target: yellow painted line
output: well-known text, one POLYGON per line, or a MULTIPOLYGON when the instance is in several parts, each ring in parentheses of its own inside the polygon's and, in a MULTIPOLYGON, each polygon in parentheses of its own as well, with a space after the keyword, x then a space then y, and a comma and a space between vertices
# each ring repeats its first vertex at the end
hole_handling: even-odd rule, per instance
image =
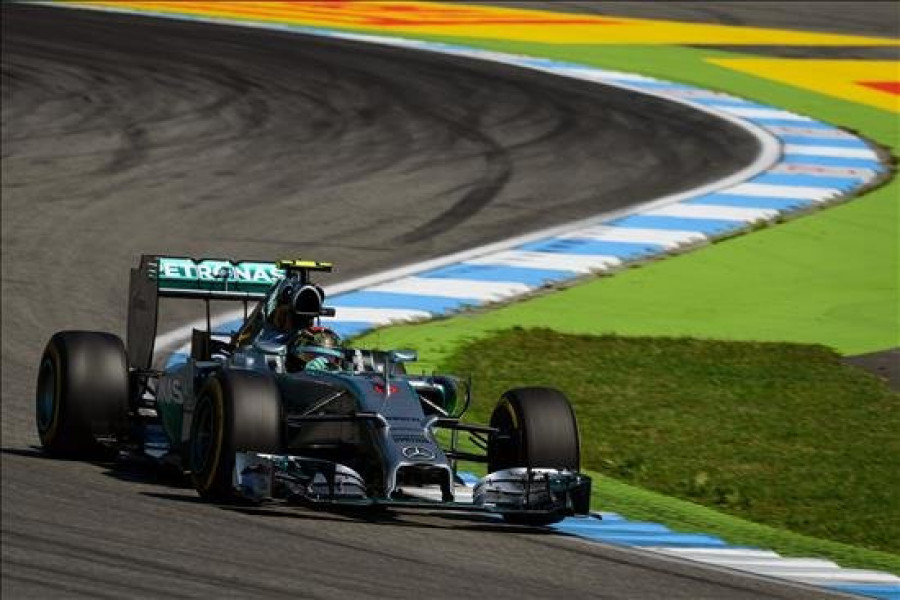
POLYGON ((406 35, 437 35, 494 39, 555 44, 791 45, 844 46, 899 46, 899 39, 793 31, 751 27, 557 13, 547 11, 427 2, 348 2, 336 0, 315 2, 233 1, 202 2, 128 1, 89 1, 84 4, 179 14, 240 19, 287 24, 339 28, 370 32, 406 35))
POLYGON ((838 98, 872 106, 900 114, 900 96, 864 85, 865 82, 900 82, 900 61, 854 60, 847 59, 833 60, 761 58, 708 58, 708 62, 734 70, 838 98))

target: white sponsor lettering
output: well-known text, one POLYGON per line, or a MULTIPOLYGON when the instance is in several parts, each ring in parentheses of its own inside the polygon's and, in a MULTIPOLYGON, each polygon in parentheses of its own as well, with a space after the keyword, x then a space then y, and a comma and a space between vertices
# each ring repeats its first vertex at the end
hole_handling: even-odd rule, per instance
POLYGON ((247 284, 252 288, 264 285, 268 286, 284 276, 284 271, 275 268, 275 264, 247 262, 234 264, 229 261, 215 260, 203 261, 199 264, 187 259, 169 259, 160 259, 159 268, 159 277, 164 280, 194 280, 221 283, 226 287, 230 284, 247 284))
POLYGON ((230 262, 216 261, 205 261, 201 264, 209 268, 210 273, 210 277, 218 279, 223 278, 222 269, 230 270, 231 266, 230 262))

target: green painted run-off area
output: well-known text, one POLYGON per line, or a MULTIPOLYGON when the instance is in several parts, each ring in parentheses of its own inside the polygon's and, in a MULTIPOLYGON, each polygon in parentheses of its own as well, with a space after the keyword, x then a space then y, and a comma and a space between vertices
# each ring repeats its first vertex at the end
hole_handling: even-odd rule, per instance
MULTIPOLYGON (((898 247, 900 188, 895 181, 856 200, 761 231, 596 280, 574 288, 496 310, 412 327, 398 327, 380 334, 383 343, 416 342, 424 358, 437 362, 462 339, 512 325, 542 326, 573 333, 617 333, 631 335, 685 335, 718 339, 819 343, 851 355, 900 346, 900 305, 898 247)), ((727 92, 849 128, 891 149, 894 155, 900 142, 900 122, 895 114, 763 80, 704 62, 705 57, 738 56, 720 51, 671 47, 564 46, 466 40, 448 40, 490 49, 568 60, 605 68, 641 73, 727 92)))

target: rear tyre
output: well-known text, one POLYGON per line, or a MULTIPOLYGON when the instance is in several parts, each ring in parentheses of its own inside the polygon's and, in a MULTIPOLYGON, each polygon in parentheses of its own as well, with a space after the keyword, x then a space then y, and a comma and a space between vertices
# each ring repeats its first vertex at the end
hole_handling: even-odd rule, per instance
MULTIPOLYGON (((492 414, 490 425, 498 429, 498 433, 492 436, 488 448, 488 471, 491 473, 507 469, 523 467, 565 469, 576 471, 580 469, 580 455, 577 425, 574 413, 566 396, 556 389, 535 387, 512 389, 503 394, 492 414)), ((560 521, 562 517, 555 515, 523 515, 507 514, 503 516, 507 522, 526 525, 545 525, 560 521)))
POLYGON ((100 439, 113 439, 127 430, 129 398, 129 382, 128 363, 123 343, 117 336, 107 333, 83 331, 66 331, 53 334, 41 357, 36 388, 36 424, 41 443, 48 454, 65 458, 98 458, 109 454, 109 448, 102 445, 100 439))
POLYGON ((192 481, 200 496, 209 502, 228 503, 238 499, 234 482, 235 452, 248 451, 279 453, 282 449, 282 420, 280 394, 274 379, 261 372, 237 370, 227 370, 211 377, 201 392, 194 412, 188 454, 192 481))

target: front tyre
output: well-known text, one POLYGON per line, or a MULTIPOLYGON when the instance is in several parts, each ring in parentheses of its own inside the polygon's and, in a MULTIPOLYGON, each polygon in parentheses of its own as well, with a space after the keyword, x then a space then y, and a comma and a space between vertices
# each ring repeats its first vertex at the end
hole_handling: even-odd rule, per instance
MULTIPOLYGON (((488 469, 489 473, 515 468, 545 468, 575 471, 580 470, 580 456, 578 430, 574 413, 566 396, 552 388, 533 387, 509 390, 503 394, 491 416, 490 425, 499 431, 491 437, 488 448, 488 469)), ((559 521, 564 517, 557 515, 512 514, 504 514, 504 519, 509 523, 527 525, 547 525, 559 521)))
POLYGON ((84 331, 63 331, 53 335, 46 346, 40 362, 36 391, 36 425, 42 446, 51 455, 67 458, 91 458, 99 455, 105 450, 100 440, 113 439, 127 429, 129 398, 129 378, 127 357, 123 343, 117 336, 108 333, 84 331))
POLYGON ((498 429, 498 433, 492 436, 488 451, 488 471, 492 472, 519 467, 564 469, 575 471, 580 470, 580 457, 578 431, 574 413, 566 396, 552 388, 533 387, 510 390, 503 394, 492 414, 490 425, 498 429))
POLYGON ((226 370, 211 377, 202 390, 194 411, 188 452, 192 481, 200 496, 210 502, 227 503, 238 499, 233 473, 236 452, 247 451, 278 453, 282 448, 282 421, 280 395, 274 379, 261 372, 238 370, 226 370))

